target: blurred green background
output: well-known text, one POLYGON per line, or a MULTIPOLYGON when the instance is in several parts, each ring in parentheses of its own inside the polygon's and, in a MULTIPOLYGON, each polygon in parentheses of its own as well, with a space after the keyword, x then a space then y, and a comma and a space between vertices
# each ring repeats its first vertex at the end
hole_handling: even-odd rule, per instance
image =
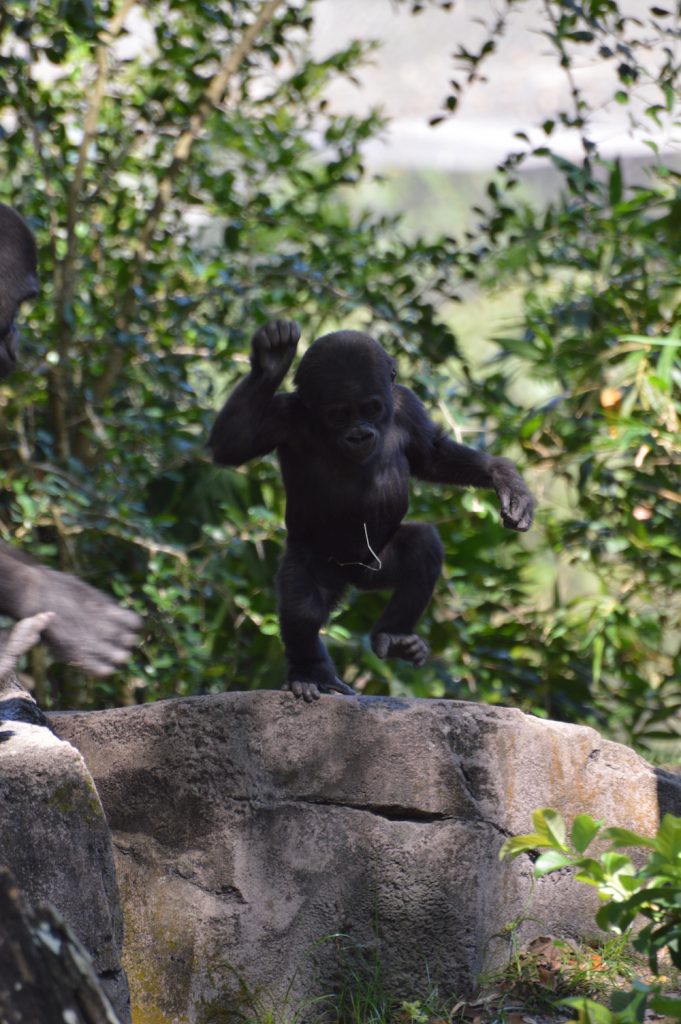
MULTIPOLYGON (((331 101, 333 85, 354 81, 374 45, 354 38, 320 57, 313 44, 319 0, 251 1, 7 0, 0 14, 0 198, 25 214, 39 239, 42 291, 23 327, 23 363, 0 394, 1 534, 51 565, 80 575, 145 615, 145 638, 130 667, 112 679, 96 680, 55 664, 41 647, 25 666, 44 706, 92 708, 177 695, 280 686, 285 668, 277 631, 273 581, 283 542, 283 493, 274 457, 234 472, 211 467, 204 445, 212 418, 231 385, 246 371, 250 334, 271 316, 299 319, 304 343, 341 325, 367 328, 398 358, 400 374, 458 440, 515 458, 538 498, 537 524, 522 538, 501 528, 493 494, 414 485, 411 516, 437 523, 446 550, 446 568, 421 629, 434 654, 425 670, 375 659, 367 635, 384 597, 355 595, 334 616, 326 638, 343 677, 364 693, 449 697, 516 706, 536 714, 590 724, 659 760, 676 761, 680 753, 681 373, 679 328, 681 192, 674 142, 678 126, 679 4, 636 4, 636 17, 612 0, 534 3, 530 30, 527 0, 500 0, 475 29, 475 46, 453 41, 429 132, 455 122, 463 102, 483 81, 494 96, 494 55, 508 34, 541 52, 566 83, 551 113, 520 133, 496 169, 384 168, 378 181, 365 156, 387 125, 360 85, 353 111, 331 101), (607 101, 620 113, 648 156, 622 159, 602 145, 593 127, 607 101), (598 68, 602 90, 596 100, 580 86, 585 68, 598 68)), ((416 41, 425 7, 453 16, 452 3, 383 4, 383 18, 407 17, 416 41)))

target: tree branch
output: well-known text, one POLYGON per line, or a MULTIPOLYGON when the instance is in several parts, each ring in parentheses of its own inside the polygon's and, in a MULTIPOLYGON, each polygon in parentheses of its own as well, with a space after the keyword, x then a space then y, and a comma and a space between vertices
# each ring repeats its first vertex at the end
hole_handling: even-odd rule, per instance
POLYGON ((90 99, 84 118, 83 135, 79 149, 77 162, 67 201, 67 253, 61 265, 63 292, 61 298, 64 304, 70 302, 75 278, 75 263, 77 242, 75 233, 78 217, 78 209, 90 145, 97 131, 102 103, 106 93, 108 70, 108 51, 111 43, 121 31, 126 17, 138 0, 124 0, 118 11, 112 18, 108 28, 101 34, 102 42, 96 47, 95 56, 97 71, 90 99))
MULTIPOLYGON (((124 329, 135 307, 135 290, 141 267, 158 223, 172 197, 173 186, 178 174, 187 161, 194 143, 201 134, 209 115, 223 99, 230 81, 253 48, 260 34, 272 20, 284 0, 266 0, 253 23, 246 29, 239 43, 227 56, 219 69, 207 86, 187 127, 176 140, 171 161, 159 183, 157 195, 138 239, 136 255, 129 282, 117 320, 117 327, 124 329)), ((106 371, 93 384, 93 394, 96 402, 100 402, 111 390, 125 362, 126 352, 119 347, 112 350, 106 371)))
POLYGON ((50 369, 48 385, 58 455, 62 458, 68 458, 71 446, 67 422, 68 397, 64 369, 67 360, 69 343, 72 336, 72 319, 69 314, 76 282, 77 246, 76 228, 78 221, 79 208, 89 149, 98 127, 102 103, 106 94, 109 63, 108 54, 110 43, 121 31, 125 19, 137 0, 123 0, 119 10, 114 14, 95 51, 96 74, 84 120, 83 135, 79 148, 76 166, 67 197, 67 210, 66 227, 67 249, 64 258, 55 264, 54 276, 56 321, 55 346, 59 355, 59 363, 50 369))

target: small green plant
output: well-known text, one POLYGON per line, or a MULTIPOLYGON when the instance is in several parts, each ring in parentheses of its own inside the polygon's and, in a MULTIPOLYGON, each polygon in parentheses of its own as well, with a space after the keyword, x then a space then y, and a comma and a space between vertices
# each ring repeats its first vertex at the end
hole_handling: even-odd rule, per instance
MULTIPOLYGON (((533 813, 534 832, 510 838, 501 848, 500 857, 514 857, 533 851, 542 851, 534 867, 535 878, 567 867, 573 871, 576 880, 596 887, 602 904, 596 915, 596 922, 604 930, 628 936, 636 919, 642 916, 647 922, 632 939, 632 946, 648 958, 650 969, 657 975, 659 953, 666 948, 674 968, 681 968, 681 818, 665 815, 655 836, 647 837, 627 829, 612 827, 603 828, 603 823, 585 814, 576 817, 571 827, 569 841, 564 820, 554 809, 540 809, 533 813), (638 869, 623 848, 640 847, 650 851, 646 863, 638 869), (609 846, 595 857, 586 853, 596 838, 609 846)), ((646 1008, 681 1021, 681 999, 664 996, 660 983, 646 984, 635 981, 630 992, 615 994, 610 1009, 583 997, 564 1000, 561 1004, 577 1009, 579 1024, 627 1024, 641 1019, 646 1008)))
POLYGON ((339 946, 339 961, 342 965, 343 982, 340 991, 330 1004, 334 1024, 427 1024, 447 1016, 434 987, 421 999, 401 1000, 394 992, 390 992, 385 984, 384 969, 378 948, 368 949, 357 946, 346 937, 338 936, 345 939, 345 943, 339 946))
POLYGON ((528 1013, 554 1017, 557 1002, 563 998, 576 996, 593 999, 606 997, 634 978, 636 957, 626 936, 619 935, 607 936, 602 942, 578 943, 543 934, 522 948, 513 943, 512 955, 506 964, 480 978, 481 992, 474 1003, 463 1003, 464 1013, 459 1015, 463 1021, 472 1017, 494 1022, 510 1019, 513 1015, 528 1013))

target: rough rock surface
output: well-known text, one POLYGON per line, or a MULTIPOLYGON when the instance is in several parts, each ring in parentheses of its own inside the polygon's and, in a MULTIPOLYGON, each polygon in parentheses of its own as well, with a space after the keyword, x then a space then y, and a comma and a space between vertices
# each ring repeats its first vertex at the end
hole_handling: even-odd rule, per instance
POLYGON ((3 1024, 120 1024, 103 992, 89 956, 70 928, 51 905, 43 905, 36 911, 21 893, 8 868, 0 867, 0 1015, 3 1024))
MULTIPOLYGON (((51 716, 56 730, 81 750, 95 780, 112 829, 126 925, 125 963, 131 988, 134 1022, 216 1024, 229 1019, 241 999, 240 978, 259 1001, 318 997, 337 988, 349 957, 371 968, 377 954, 387 988, 407 998, 436 984, 443 994, 470 990, 480 969, 509 952, 507 922, 523 915, 522 937, 544 933, 577 936, 594 933, 592 891, 563 873, 548 876, 532 889, 530 858, 498 862, 498 848, 508 834, 529 831, 531 810, 552 805, 569 818, 584 810, 611 823, 651 833, 656 828, 662 793, 668 810, 681 811, 681 794, 674 778, 663 779, 630 749, 605 741, 592 729, 542 721, 516 711, 447 701, 325 697, 310 706, 278 692, 250 692, 168 701, 142 707, 51 716)), ((319 1018, 319 1007, 309 1011, 309 1019, 319 1018)))
MULTIPOLYGON (((128 986, 121 966, 122 922, 109 829, 91 777, 78 751, 52 734, 49 729, 24 722, 0 720, 0 865, 8 865, 21 889, 34 905, 49 903, 61 914, 90 954, 105 993, 122 1022, 130 1021, 128 986)), ((4 924, 0 919, 0 935, 4 924)))

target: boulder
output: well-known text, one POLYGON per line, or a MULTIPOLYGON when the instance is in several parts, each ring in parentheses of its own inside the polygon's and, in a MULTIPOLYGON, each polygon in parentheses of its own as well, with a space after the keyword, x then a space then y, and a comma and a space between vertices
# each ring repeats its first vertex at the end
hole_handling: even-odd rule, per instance
MULTIPOLYGON (((81 755, 70 744, 57 738, 48 728, 23 721, 8 720, 10 713, 22 714, 34 707, 27 696, 20 693, 3 701, 0 720, 0 864, 9 867, 18 885, 33 905, 48 904, 55 908, 68 924, 92 958, 99 981, 122 1024, 130 1020, 128 986, 121 964, 122 922, 109 829, 95 787, 81 755)), ((5 961, 11 962, 7 950, 17 949, 12 917, 8 912, 0 918, 0 948, 6 946, 5 961)))
POLYGON ((35 910, 21 894, 10 872, 5 867, 0 869, 0 1020, 5 1024, 120 1024, 95 975, 91 958, 63 919, 50 904, 35 910))
MULTIPOLYGON (((656 829, 661 808, 681 813, 681 787, 673 777, 663 777, 628 748, 605 740, 592 729, 536 719, 515 710, 442 700, 324 697, 310 706, 283 692, 249 692, 183 699, 111 711, 51 715, 56 731, 80 749, 94 778, 112 830, 126 929, 124 961, 131 989, 135 1022, 217 1024, 252 1003, 292 1006, 337 990, 349 969, 380 969, 386 990, 407 999, 437 986, 442 995, 462 995, 475 988, 478 974, 510 953, 509 921, 519 924, 514 938, 528 941, 539 933, 581 938, 595 933, 593 891, 562 872, 532 882, 530 857, 499 861, 498 850, 507 835, 529 831, 532 810, 551 805, 569 819, 581 812, 649 834, 656 829)), ((319 1007, 302 1012, 301 1019, 319 1019, 319 1007)))

